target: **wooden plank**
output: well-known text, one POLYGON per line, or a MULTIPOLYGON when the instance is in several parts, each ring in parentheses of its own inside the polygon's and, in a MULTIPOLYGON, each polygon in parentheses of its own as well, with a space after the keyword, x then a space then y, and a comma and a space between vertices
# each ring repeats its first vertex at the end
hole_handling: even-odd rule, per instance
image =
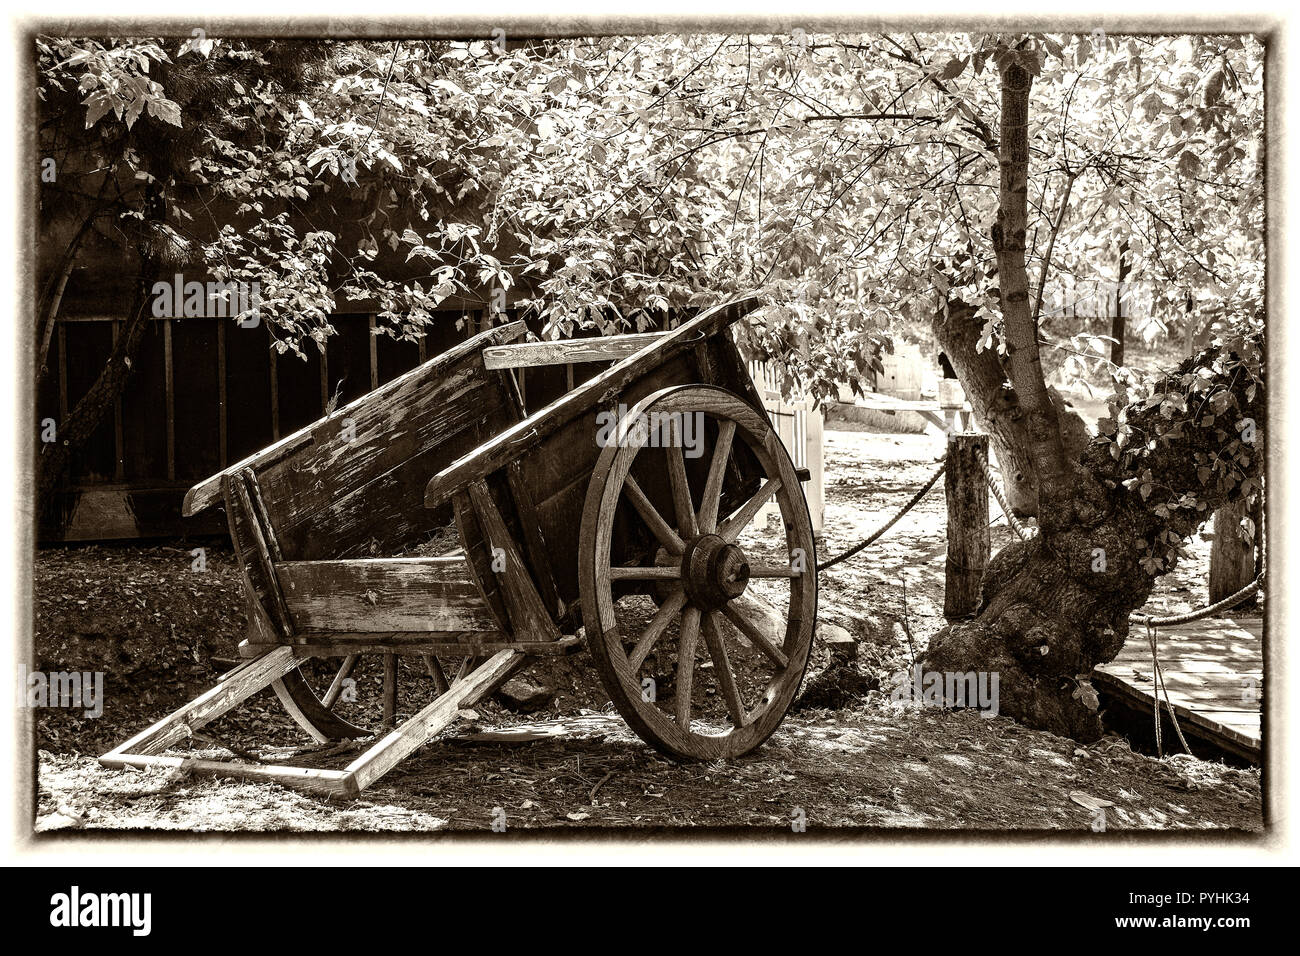
POLYGON ((442 640, 440 634, 370 634, 311 636, 292 645, 301 653, 309 653, 314 657, 344 657, 354 654, 393 654, 406 657, 488 655, 505 650, 518 650, 532 657, 568 656, 584 649, 583 640, 573 635, 554 642, 491 640, 501 634, 489 633, 464 633, 465 640, 442 640))
POLYGON ((68 391, 67 349, 66 342, 66 327, 61 321, 57 327, 58 395, 59 419, 60 423, 66 422, 69 410, 68 391))
POLYGON ((172 321, 169 319, 163 323, 164 383, 166 442, 166 463, 168 480, 174 480, 176 475, 175 424, 175 411, 172 321))
POLYGON ((218 343, 217 348, 218 380, 219 423, 219 460, 223 469, 229 465, 228 439, 227 390, 226 359, 226 331, 225 322, 217 324, 218 343))
MULTIPOLYGON (((246 508, 237 488, 243 485, 241 477, 226 475, 223 479, 223 493, 229 533, 234 547, 246 602, 249 628, 248 638, 251 645, 283 643, 291 638, 291 623, 286 610, 276 604, 269 569, 259 556, 254 542, 253 517, 246 508)), ((261 653, 263 648, 251 647, 248 653, 261 653)))
POLYGON ((278 441, 281 437, 279 406, 279 385, 278 378, 279 374, 278 365, 280 354, 272 348, 269 354, 268 366, 269 370, 270 396, 269 402, 272 436, 273 441, 278 441))
POLYGON ((217 685, 100 758, 101 762, 128 754, 147 754, 158 753, 190 736, 191 732, 218 717, 298 666, 299 661, 291 647, 278 647, 264 655, 240 665, 222 677, 217 685))
POLYGON ((261 472, 292 457, 302 449, 314 443, 323 424, 347 417, 358 418, 367 407, 382 408, 391 401, 397 400, 422 386, 435 383, 446 368, 479 351, 485 344, 512 340, 524 334, 525 326, 520 322, 493 329, 474 339, 468 340, 368 394, 361 397, 329 416, 288 435, 191 488, 185 499, 183 515, 190 516, 220 501, 220 478, 224 473, 249 467, 261 472))
MULTIPOLYGON (((114 396, 113 404, 115 461, 114 468, 114 476, 116 481, 123 481, 125 474, 125 446, 123 428, 122 399, 120 391, 114 396)), ((115 348, 123 323, 120 321, 113 321, 112 326, 112 342, 115 348)))
POLYGON ((535 574, 540 594, 550 615, 557 619, 564 615, 564 603, 559 597, 552 568, 555 555, 549 552, 542 534, 530 489, 524 480, 519 462, 514 460, 506 468, 508 485, 518 511, 529 563, 535 574))
POLYGON ((485 366, 489 369, 511 369, 564 364, 606 361, 617 361, 630 356, 663 337, 664 333, 637 333, 579 339, 526 342, 491 347, 484 350, 485 366))
POLYGON ((498 631, 498 625, 468 573, 463 557, 380 559, 331 561, 279 562, 275 566, 293 622, 302 636, 335 632, 370 634, 394 632, 498 631))
POLYGON ((348 773, 341 771, 274 765, 253 764, 240 761, 221 761, 178 756, 160 755, 154 756, 122 753, 102 756, 99 761, 103 766, 115 769, 130 767, 145 769, 156 767, 166 767, 216 776, 275 783, 301 790, 333 796, 351 795, 355 792, 348 787, 348 773))
POLYGON ((345 785, 350 793, 359 793, 460 716, 462 709, 471 707, 506 681, 528 659, 523 652, 516 650, 503 650, 494 655, 405 723, 387 735, 346 768, 347 779, 345 785))
POLYGON ((369 360, 370 388, 373 392, 379 385, 378 362, 377 348, 378 342, 376 334, 376 319, 374 314, 370 314, 368 318, 369 360))
POLYGON ((323 416, 330 413, 329 404, 331 393, 329 383, 328 358, 328 348, 321 348, 319 372, 320 384, 320 405, 323 416))
POLYGON ((442 470, 429 481, 425 493, 425 507, 436 507, 473 482, 499 469, 509 460, 517 458, 572 421, 602 403, 616 400, 626 386, 680 353, 693 347, 698 338, 712 336, 758 305, 755 296, 744 296, 711 308, 672 332, 666 334, 502 433, 442 470))
MULTIPOLYGON (((1214 744, 1255 762, 1260 761, 1262 736, 1260 707, 1264 690, 1262 647, 1262 621, 1239 622, 1231 619, 1209 618, 1156 630, 1163 682, 1179 720, 1195 726, 1200 734, 1214 744)), ((1154 708, 1156 690, 1150 650, 1143 626, 1134 623, 1134 632, 1116 658, 1093 673, 1097 684, 1147 710, 1154 708)))
POLYGON ((500 569, 494 565, 493 570, 498 577, 510 620, 511 635, 518 640, 554 641, 559 639, 560 635, 534 584, 530 571, 492 498, 485 481, 480 480, 469 485, 468 493, 485 540, 495 554, 499 548, 502 561, 500 569))

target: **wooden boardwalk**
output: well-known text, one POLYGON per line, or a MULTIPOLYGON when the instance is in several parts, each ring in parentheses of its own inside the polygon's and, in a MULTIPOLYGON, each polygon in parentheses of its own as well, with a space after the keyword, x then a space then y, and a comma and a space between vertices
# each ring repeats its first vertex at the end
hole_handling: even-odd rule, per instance
MULTIPOLYGON (((1196 736, 1258 765, 1261 759, 1261 706, 1263 694, 1262 618, 1255 617, 1239 621, 1224 617, 1211 617, 1186 624, 1156 629, 1162 675, 1180 725, 1188 737, 1196 736)), ((1134 623, 1124 648, 1115 660, 1095 671, 1097 689, 1115 694, 1151 714, 1155 692, 1152 661, 1145 625, 1134 623)), ((1179 745, 1173 732, 1167 729, 1166 752, 1178 752, 1179 745)))

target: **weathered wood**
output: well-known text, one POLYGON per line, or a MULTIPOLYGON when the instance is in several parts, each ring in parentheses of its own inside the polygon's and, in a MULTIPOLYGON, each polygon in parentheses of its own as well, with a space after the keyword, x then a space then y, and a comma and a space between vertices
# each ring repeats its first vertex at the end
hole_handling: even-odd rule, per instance
POLYGON ((275 783, 301 790, 332 796, 352 795, 356 792, 348 787, 349 775, 343 771, 275 765, 253 764, 241 761, 223 761, 171 755, 142 755, 122 753, 102 756, 99 761, 103 766, 115 769, 130 767, 144 769, 164 767, 215 776, 275 783))
POLYGON ((396 655, 391 652, 383 653, 383 701, 382 726, 387 729, 391 729, 395 725, 397 709, 397 689, 398 679, 396 655))
MULTIPOLYGON (((1261 710, 1264 691, 1263 620, 1210 617, 1193 622, 1156 629, 1163 680, 1185 734, 1195 728, 1197 734, 1220 748, 1258 764, 1262 756, 1261 710)), ((1094 685, 1129 700, 1149 718, 1155 704, 1153 662, 1144 626, 1135 624, 1128 640, 1115 659, 1093 671, 1094 685)))
POLYGON ((1247 502, 1243 500, 1225 506, 1216 511, 1214 517, 1209 576, 1209 603, 1215 603, 1228 597, 1250 584, 1255 576, 1255 549, 1254 542, 1243 537, 1241 531, 1241 521, 1252 518, 1247 502))
POLYGON ((557 340, 538 342, 525 342, 484 348, 485 367, 489 369, 509 369, 578 363, 621 360, 659 341, 664 333, 640 333, 585 339, 557 340))
POLYGON ((343 690, 344 682, 351 674, 360 659, 360 655, 355 652, 346 656, 325 694, 321 701, 323 708, 332 709, 337 702, 343 690))
POLYGON ((989 494, 978 456, 988 455, 988 437, 983 435, 962 434, 949 436, 945 466, 945 488, 947 504, 947 550, 944 616, 951 622, 975 615, 979 604, 981 583, 990 557, 991 537, 989 527, 989 494))
POLYGON ((343 633, 498 631, 498 624, 487 608, 461 557, 366 559, 329 561, 281 562, 275 565, 289 611, 300 635, 343 633))
POLYGON ((372 314, 368 316, 370 390, 378 389, 378 357, 376 327, 376 316, 372 314))
POLYGON ((240 475, 247 487, 251 501, 256 510, 256 515, 267 543, 271 557, 275 561, 283 561, 283 556, 269 512, 262 497, 260 487, 255 474, 251 469, 245 469, 240 475))
POLYGON ((170 319, 163 322, 164 382, 165 436, 167 476, 168 480, 176 480, 175 411, 173 351, 172 334, 173 323, 170 319))
POLYGON ((128 753, 141 754, 158 753, 191 736, 192 731, 215 719, 299 665, 292 647, 278 647, 256 659, 243 663, 222 677, 217 685, 108 753, 100 761, 107 766, 114 766, 108 760, 128 753))
POLYGON ((538 593, 531 574, 491 495, 485 482, 480 480, 471 484, 468 489, 469 497, 485 539, 500 561, 494 560, 492 570, 498 577, 510 620, 510 634, 517 640, 555 641, 560 635, 547 609, 538 593))
POLYGON ((229 465, 228 438, 227 377, 226 366, 226 328, 224 323, 217 323, 217 365, 219 416, 219 463, 223 469, 229 465))
POLYGON ((98 758, 105 767, 170 767, 200 773, 264 781, 330 795, 355 796, 460 716, 462 710, 473 706, 496 689, 527 660, 527 654, 515 649, 500 650, 408 721, 392 730, 342 771, 202 759, 160 754, 163 750, 191 736, 192 732, 299 665, 293 650, 284 646, 235 669, 216 687, 122 745, 98 758))
POLYGON ((268 361, 270 397, 269 406, 270 412, 272 437, 273 441, 278 441, 281 437, 279 406, 279 392, 278 369, 279 353, 272 350, 268 361))
MULTIPOLYGON (((333 435, 333 427, 326 433, 321 430, 326 423, 333 424, 344 418, 370 418, 372 414, 384 419, 379 425, 391 423, 391 405, 436 384, 449 368, 471 357, 477 358, 485 344, 508 341, 521 337, 526 331, 524 324, 520 322, 489 330, 435 357, 421 366, 394 379, 380 388, 361 397, 329 416, 302 428, 193 487, 186 496, 182 514, 190 516, 220 501, 220 478, 224 473, 250 467, 261 473, 296 456, 301 450, 333 435)), ((358 435, 363 430, 358 422, 358 435)))
MULTIPOLYGON (((639 634, 624 634, 616 611, 612 564, 616 521, 631 469, 640 452, 635 445, 612 442, 603 451, 593 471, 583 517, 579 555, 582 606, 587 642, 611 700, 637 733, 658 749, 679 758, 710 759, 740 756, 761 744, 778 726, 801 682, 812 641, 816 607, 815 542, 792 462, 766 414, 741 397, 720 389, 688 384, 647 395, 631 412, 699 413, 736 426, 725 433, 740 439, 732 442, 733 454, 746 447, 767 480, 751 499, 723 499, 715 514, 725 516, 734 513, 721 527, 737 534, 757 509, 752 502, 776 495, 784 522, 782 550, 803 550, 809 571, 790 578, 790 601, 785 613, 774 613, 747 593, 710 612, 704 636, 718 672, 715 676, 733 719, 734 729, 726 734, 692 732, 691 699, 695 651, 702 621, 699 607, 684 602, 682 589, 664 597, 657 614, 639 634), (734 623, 742 638, 760 649, 776 666, 772 683, 752 712, 746 710, 717 627, 724 618, 734 623), (672 617, 678 617, 678 665, 671 714, 643 696, 640 668, 672 617)), ((707 487, 713 463, 707 449, 697 462, 697 485, 707 487)), ((650 457, 649 464, 662 469, 667 484, 672 458, 650 457)), ((673 497, 665 493, 657 507, 673 508, 673 497)), ((680 514, 679 524, 689 525, 699 520, 680 514)), ((641 476, 648 481, 652 470, 643 466, 641 476)))
POLYGON ((400 727, 387 735, 346 768, 348 792, 358 793, 390 770, 399 762, 459 717, 462 710, 473 706, 507 680, 528 658, 519 650, 505 650, 497 653, 400 727))
POLYGON ((252 505, 248 489, 243 475, 236 475, 230 481, 239 501, 243 515, 247 517, 254 548, 254 555, 261 571, 265 587, 270 596, 271 610, 285 640, 291 640, 295 630, 293 617, 287 606, 260 520, 252 505))
MULTIPOLYGON (((115 481, 123 481, 125 474, 125 449, 122 394, 118 393, 113 400, 114 438, 115 459, 114 470, 115 481)), ((112 345, 116 346, 118 337, 121 333, 123 323, 115 320, 112 324, 112 345)))
POLYGON ((556 641, 507 641, 498 633, 471 632, 447 635, 431 632, 402 634, 336 634, 299 637, 293 646, 296 651, 316 657, 346 657, 353 654, 392 654, 406 657, 484 655, 496 653, 502 650, 519 650, 530 656, 566 656, 583 650, 582 640, 573 635, 556 641))
POLYGON ((459 539, 471 579, 476 585, 499 631, 507 635, 510 631, 510 618, 499 579, 493 570, 494 557, 467 492, 459 492, 453 498, 454 515, 459 539))
POLYGON ((519 461, 512 461, 507 465, 506 472, 510 492, 518 511, 525 550, 540 594, 550 616, 556 619, 564 615, 564 603, 559 597, 552 568, 555 555, 548 551, 540 526, 531 491, 523 477, 519 461))
POLYGON ((436 656, 431 654, 421 655, 427 671, 433 680, 438 693, 444 693, 448 690, 450 685, 440 662, 436 656))
POLYGON ((434 508, 474 481, 485 477, 536 446, 566 425, 603 403, 617 400, 626 386, 682 352, 692 348, 699 337, 708 337, 725 328, 757 305, 756 297, 744 296, 711 308, 672 332, 664 334, 656 343, 642 349, 533 414, 445 468, 429 480, 425 494, 425 506, 434 508))

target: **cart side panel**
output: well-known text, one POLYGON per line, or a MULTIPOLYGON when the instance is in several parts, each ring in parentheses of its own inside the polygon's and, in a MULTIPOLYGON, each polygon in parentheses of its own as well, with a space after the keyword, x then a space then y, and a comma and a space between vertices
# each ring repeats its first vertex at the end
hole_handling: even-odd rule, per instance
POLYGON ((301 448, 257 471, 258 479, 286 560, 317 560, 392 555, 414 548, 452 520, 450 508, 426 510, 422 492, 428 476, 520 419, 522 413, 505 373, 485 369, 480 350, 462 348, 435 359, 411 374, 311 426, 311 438, 301 448))

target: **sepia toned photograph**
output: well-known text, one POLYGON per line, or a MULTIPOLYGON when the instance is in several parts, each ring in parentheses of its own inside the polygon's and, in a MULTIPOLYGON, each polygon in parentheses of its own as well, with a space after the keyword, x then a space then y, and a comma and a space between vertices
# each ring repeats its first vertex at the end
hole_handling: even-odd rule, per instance
POLYGON ((30 758, 33 852, 73 835, 136 839, 214 834, 415 834, 440 839, 746 840, 1038 834, 1109 846, 1141 833, 1254 846, 1269 833, 1270 703, 1286 696, 1271 665, 1268 490, 1272 473, 1267 338, 1278 327, 1266 281, 1274 37, 1268 24, 1131 26, 1118 19, 929 24, 722 17, 704 24, 489 18, 477 25, 352 19, 217 27, 205 20, 28 23, 19 185, 30 289, 16 301, 21 501, 31 547, 16 559, 31 607, 17 611, 21 745, 30 758))

